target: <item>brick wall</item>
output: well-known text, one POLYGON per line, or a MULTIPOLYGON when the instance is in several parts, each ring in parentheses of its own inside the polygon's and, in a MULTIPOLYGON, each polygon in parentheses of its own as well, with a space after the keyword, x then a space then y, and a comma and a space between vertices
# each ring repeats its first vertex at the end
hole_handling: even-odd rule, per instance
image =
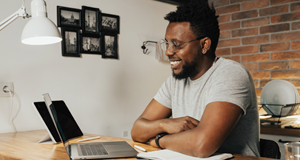
POLYGON ((219 15, 220 38, 216 54, 218 56, 234 60, 244 65, 250 72, 254 80, 258 99, 259 99, 262 89, 268 81, 275 79, 282 79, 287 80, 294 84, 300 95, 300 0, 209 0, 215 4, 216 14, 219 15))

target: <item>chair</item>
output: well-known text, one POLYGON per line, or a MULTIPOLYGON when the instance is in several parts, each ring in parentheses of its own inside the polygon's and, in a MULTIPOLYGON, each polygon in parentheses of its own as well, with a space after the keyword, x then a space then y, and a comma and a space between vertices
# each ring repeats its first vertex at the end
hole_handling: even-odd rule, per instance
POLYGON ((281 158, 281 154, 280 151, 279 146, 275 141, 271 140, 264 139, 260 139, 260 156, 263 157, 270 158, 279 159, 281 158))

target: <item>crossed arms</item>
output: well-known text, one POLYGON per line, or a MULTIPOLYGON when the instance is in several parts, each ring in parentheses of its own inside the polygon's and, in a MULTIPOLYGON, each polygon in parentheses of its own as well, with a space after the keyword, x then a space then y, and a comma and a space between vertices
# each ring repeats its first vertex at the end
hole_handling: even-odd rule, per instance
POLYGON ((131 131, 132 140, 140 142, 150 142, 150 146, 157 147, 154 139, 157 134, 164 132, 169 134, 159 139, 159 143, 162 148, 165 148, 192 156, 199 157, 207 157, 216 152, 240 118, 243 112, 241 108, 234 104, 226 102, 213 102, 207 105, 202 117, 200 121, 197 120, 191 117, 169 118, 172 114, 172 110, 162 105, 154 99, 152 100, 141 115, 135 122, 131 131))

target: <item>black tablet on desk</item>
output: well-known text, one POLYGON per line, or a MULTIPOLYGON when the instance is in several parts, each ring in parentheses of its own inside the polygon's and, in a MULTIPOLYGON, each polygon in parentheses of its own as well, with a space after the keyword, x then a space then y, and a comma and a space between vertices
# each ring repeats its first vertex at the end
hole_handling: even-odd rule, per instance
MULTIPOLYGON (((65 101, 60 100, 58 101, 53 101, 53 106, 54 106, 59 118, 60 118, 61 125, 68 126, 66 127, 62 127, 69 129, 66 132, 67 139, 71 139, 77 137, 82 136, 83 134, 81 130, 72 115, 64 102, 65 101)), ((47 142, 53 143, 57 143, 61 141, 53 122, 45 103, 46 102, 34 102, 34 105, 42 120, 45 125, 48 132, 46 136, 41 139, 39 143, 49 143, 47 142)))

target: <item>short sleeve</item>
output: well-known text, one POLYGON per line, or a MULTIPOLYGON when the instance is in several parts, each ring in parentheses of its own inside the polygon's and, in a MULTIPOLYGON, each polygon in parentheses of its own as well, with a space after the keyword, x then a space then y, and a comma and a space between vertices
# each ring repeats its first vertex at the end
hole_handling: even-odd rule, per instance
POLYGON ((211 84, 208 97, 209 97, 206 102, 206 105, 212 102, 216 102, 219 101, 232 103, 238 106, 243 110, 245 116, 247 108, 250 105, 251 101, 251 79, 250 75, 247 70, 242 67, 238 65, 227 65, 229 66, 225 66, 222 70, 218 72, 217 77, 212 78, 213 82, 211 84))
POLYGON ((154 97, 155 100, 164 106, 171 109, 172 107, 172 101, 171 97, 172 97, 171 93, 172 93, 171 89, 172 81, 172 76, 168 77, 166 81, 162 84, 156 95, 154 97))

